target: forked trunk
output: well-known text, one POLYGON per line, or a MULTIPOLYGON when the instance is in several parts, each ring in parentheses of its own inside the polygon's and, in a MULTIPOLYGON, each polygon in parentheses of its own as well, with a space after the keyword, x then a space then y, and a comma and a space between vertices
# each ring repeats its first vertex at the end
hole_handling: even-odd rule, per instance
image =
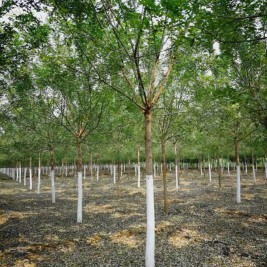
POLYGON ((164 213, 167 214, 168 212, 168 204, 167 187, 167 174, 166 159, 165 146, 165 142, 164 139, 161 143, 162 161, 162 168, 163 186, 164 205, 164 213))
POLYGON ((145 170, 146 174, 146 194, 147 214, 147 218, 146 241, 146 256, 145 261, 146 267, 154 267, 155 265, 155 222, 154 199, 153 176, 152 148, 152 137, 151 124, 152 114, 150 108, 144 112, 145 118, 145 144, 146 166, 145 170))

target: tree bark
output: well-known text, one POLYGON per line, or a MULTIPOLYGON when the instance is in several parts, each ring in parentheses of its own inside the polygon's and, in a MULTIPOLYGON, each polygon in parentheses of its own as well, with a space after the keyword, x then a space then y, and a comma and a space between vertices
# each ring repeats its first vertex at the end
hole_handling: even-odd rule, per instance
POLYGON ((155 221, 154 199, 153 176, 153 172, 152 149, 152 132, 151 128, 152 124, 152 114, 150 109, 148 109, 144 112, 145 120, 145 145, 146 165, 145 169, 146 173, 146 194, 147 214, 147 218, 146 241, 146 257, 145 261, 146 267, 154 267, 155 265, 155 221))

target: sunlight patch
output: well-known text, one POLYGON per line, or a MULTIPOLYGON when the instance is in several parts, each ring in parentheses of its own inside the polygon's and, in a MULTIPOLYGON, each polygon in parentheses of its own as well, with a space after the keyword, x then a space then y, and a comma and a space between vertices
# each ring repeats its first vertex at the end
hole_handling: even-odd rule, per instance
POLYGON ((112 235, 110 235, 110 238, 113 243, 121 244, 126 245, 132 248, 138 247, 141 243, 141 241, 135 236, 133 231, 129 230, 124 230, 119 232, 118 232, 112 235))
POLYGON ((116 212, 110 217, 117 218, 122 218, 127 219, 133 216, 143 216, 143 214, 134 212, 128 213, 130 214, 125 214, 117 212, 116 212))
POLYGON ((194 242, 198 239, 200 239, 198 232, 188 229, 180 229, 182 230, 177 230, 174 234, 170 236, 169 241, 170 244, 176 247, 181 248, 188 245, 193 242, 194 242))
POLYGON ((94 235, 88 238, 86 242, 91 245, 98 247, 100 247, 100 246, 102 243, 102 239, 101 235, 97 234, 94 235))
POLYGON ((95 213, 110 213, 114 211, 114 207, 111 205, 93 205, 89 204, 85 206, 84 209, 86 212, 95 213))

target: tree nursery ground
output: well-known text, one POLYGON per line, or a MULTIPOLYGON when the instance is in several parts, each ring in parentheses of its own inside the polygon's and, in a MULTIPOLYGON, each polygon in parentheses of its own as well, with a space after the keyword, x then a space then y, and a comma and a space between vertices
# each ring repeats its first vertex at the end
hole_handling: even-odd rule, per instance
MULTIPOLYGON (((66 178, 57 178, 56 182, 57 190, 57 197, 56 204, 52 205, 49 186, 50 182, 48 177, 42 177, 42 192, 38 195, 36 190, 32 191, 8 177, 0 175, 0 266, 23 266, 28 267, 41 266, 144 266, 145 258, 145 230, 146 213, 145 184, 143 179, 140 190, 137 186, 137 179, 128 175, 123 175, 119 184, 114 185, 111 177, 107 175, 102 175, 99 181, 84 180, 84 197, 83 224, 76 224, 76 213, 77 199, 76 180, 70 177, 66 178)), ((174 187, 175 181, 172 173, 168 175, 169 195, 169 214, 164 216, 163 209, 162 185, 161 176, 155 177, 156 241, 156 266, 232 266, 267 266, 267 230, 266 226, 267 218, 266 206, 267 202, 266 181, 260 169, 255 186, 251 174, 242 176, 242 204, 236 204, 235 191, 235 178, 234 174, 229 178, 224 173, 222 189, 218 191, 218 183, 215 172, 212 183, 208 184, 208 177, 200 176, 197 171, 182 172, 179 191, 175 192, 174 187)))

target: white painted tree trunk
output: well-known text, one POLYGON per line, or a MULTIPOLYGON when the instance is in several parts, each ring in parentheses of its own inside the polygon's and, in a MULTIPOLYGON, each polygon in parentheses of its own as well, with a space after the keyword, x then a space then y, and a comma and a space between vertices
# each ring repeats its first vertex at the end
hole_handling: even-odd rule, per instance
POLYGON ((202 176, 203 174, 203 170, 202 163, 200 163, 200 172, 202 176))
POLYGON ((230 175, 230 165, 228 161, 227 163, 227 171, 229 177, 230 175))
POLYGON ((138 164, 137 169, 138 176, 138 180, 137 187, 140 188, 141 172, 140 174, 140 164, 138 164))
POLYGON ((211 175, 211 165, 209 161, 208 165, 209 175, 209 182, 211 183, 212 182, 211 175))
POLYGON ((27 171, 27 167, 25 167, 24 170, 24 186, 26 186, 26 179, 27 171))
POLYGON ((146 261, 146 267, 154 267, 155 265, 154 255, 155 247, 155 222, 154 201, 154 195, 153 180, 153 176, 151 175, 147 175, 146 178, 146 187, 147 185, 146 191, 147 211, 147 224, 146 235, 147 239, 146 246, 146 258, 145 263, 146 261))
POLYGON ((179 188, 179 171, 177 163, 175 166, 175 173, 176 181, 175 179, 176 183, 176 190, 180 189, 179 188))
POLYGON ((246 176, 248 172, 247 163, 245 163, 245 170, 246 176))
POLYGON ((19 164, 19 183, 23 182, 22 181, 22 175, 21 162, 19 164))
POLYGON ((82 204, 83 196, 82 179, 82 172, 78 172, 78 197, 77 214, 77 223, 82 223, 82 204))
POLYGON ((238 165, 236 166, 237 176, 237 203, 241 203, 241 186, 240 171, 240 165, 238 165))
POLYGON ((98 164, 96 171, 96 178, 98 182, 99 180, 99 166, 98 164))
POLYGON ((17 165, 16 170, 16 181, 19 181, 19 169, 17 165))
POLYGON ((50 176, 51 174, 50 180, 51 178, 51 189, 52 203, 53 205, 56 201, 55 196, 55 174, 54 170, 51 170, 50 176))
POLYGON ((29 171, 29 189, 32 190, 33 188, 32 174, 32 168, 30 168, 29 171))
POLYGON ((39 156, 38 174, 38 179, 37 190, 37 194, 40 194, 41 180, 41 161, 39 156))
POLYGON ((115 185, 116 181, 116 165, 114 165, 113 168, 113 182, 115 185))
POLYGON ((84 164, 84 179, 86 179, 86 166, 84 164))

